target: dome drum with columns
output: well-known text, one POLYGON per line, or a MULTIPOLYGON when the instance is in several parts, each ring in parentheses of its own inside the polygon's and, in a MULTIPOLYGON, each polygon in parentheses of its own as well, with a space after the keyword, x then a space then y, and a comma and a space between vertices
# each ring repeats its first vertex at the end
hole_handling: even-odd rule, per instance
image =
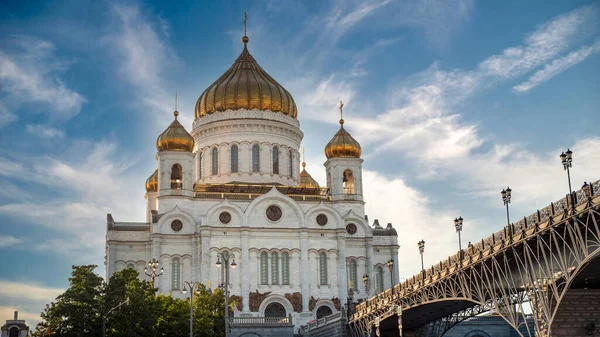
MULTIPOLYGON (((339 311, 345 302, 351 285, 356 300, 390 287, 390 272, 380 267, 398 252, 397 235, 392 229, 382 236, 367 223, 362 194, 362 164, 360 144, 342 126, 325 148, 327 182, 323 187, 309 174, 299 152, 303 136, 297 117, 297 107, 291 94, 261 68, 250 54, 245 36, 243 52, 229 69, 201 94, 196 105, 193 127, 190 133, 179 123, 177 110, 174 120, 157 139, 157 168, 146 182, 146 222, 115 222, 111 214, 107 215, 106 258, 107 277, 124 268, 134 268, 144 279, 143 268, 147 262, 156 257, 166 273, 155 281, 160 292, 182 298, 183 280, 215 285, 222 283, 221 276, 214 266, 219 252, 235 253, 238 268, 230 272, 231 294, 240 301, 235 316, 291 315, 296 327, 326 313, 339 311), (361 281, 363 275, 369 275, 371 282, 365 286, 361 281)), ((398 281, 397 272, 392 272, 392 280, 398 281)))

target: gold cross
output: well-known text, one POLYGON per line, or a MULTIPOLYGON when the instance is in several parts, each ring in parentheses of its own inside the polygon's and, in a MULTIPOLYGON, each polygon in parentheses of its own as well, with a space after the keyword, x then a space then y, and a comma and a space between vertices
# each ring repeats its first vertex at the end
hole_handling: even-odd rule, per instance
POLYGON ((305 150, 303 146, 302 151, 302 161, 305 162, 305 150))
POLYGON ((246 36, 246 31, 247 15, 245 11, 244 16, 244 36, 246 36))
POLYGON ((340 103, 339 107, 340 113, 340 118, 343 119, 343 107, 344 105, 341 100, 340 103))
POLYGON ((175 109, 177 112, 178 106, 178 93, 176 93, 176 104, 175 109))

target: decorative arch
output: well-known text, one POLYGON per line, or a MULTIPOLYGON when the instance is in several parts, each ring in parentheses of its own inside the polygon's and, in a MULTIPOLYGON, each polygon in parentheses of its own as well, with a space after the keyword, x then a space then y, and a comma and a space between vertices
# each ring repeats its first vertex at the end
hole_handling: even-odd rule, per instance
MULTIPOLYGON (((240 220, 239 226, 245 226, 246 222, 244 211, 237 205, 233 203, 227 199, 221 202, 216 204, 209 208, 206 214, 206 219, 218 219, 218 215, 223 211, 229 211, 235 214, 240 220)), ((208 223, 205 225, 209 225, 208 223)))
POLYGON ((466 334, 464 337, 491 337, 490 335, 483 331, 479 330, 475 330, 466 334))
MULTIPOLYGON (((335 222, 335 223, 331 224, 335 229, 345 222, 344 220, 339 212, 335 209, 326 205, 322 200, 320 203, 312 207, 306 211, 305 216, 306 219, 311 219, 315 218, 320 213, 325 213, 331 217, 335 222)), ((328 227, 333 221, 329 221, 325 227, 328 227)), ((305 225, 308 226, 308 224, 305 225)), ((317 226, 320 227, 322 226, 317 226)))
POLYGON ((289 301, 289 300, 284 297, 285 296, 274 294, 272 294, 263 300, 264 301, 260 304, 258 312, 264 317, 265 313, 265 309, 272 303, 277 303, 283 306, 286 312, 286 316, 292 313, 293 312, 293 307, 289 301))
POLYGON ((269 192, 256 198, 250 203, 245 212, 247 216, 251 216, 257 207, 263 203, 268 202, 279 201, 289 206, 294 212, 300 224, 304 224, 305 220, 304 213, 302 209, 296 201, 278 191, 276 187, 273 187, 269 192))
POLYGON ((196 229, 196 222, 192 215, 181 209, 177 205, 173 209, 167 212, 162 216, 160 218, 156 225, 157 226, 153 226, 153 232, 166 233, 172 233, 170 226, 171 222, 177 219, 182 221, 184 225, 182 229, 178 234, 190 234, 195 233, 196 229), (156 230, 155 232, 154 227, 156 230))

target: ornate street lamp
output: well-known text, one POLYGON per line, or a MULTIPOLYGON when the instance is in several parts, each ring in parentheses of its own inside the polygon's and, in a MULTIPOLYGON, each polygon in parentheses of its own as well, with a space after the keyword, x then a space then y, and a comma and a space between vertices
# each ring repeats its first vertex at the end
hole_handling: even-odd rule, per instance
POLYGON ((183 295, 187 293, 186 284, 190 287, 190 337, 193 337, 193 298, 194 294, 197 290, 197 285, 198 287, 201 283, 200 282, 196 282, 192 284, 190 282, 184 281, 184 287, 182 291, 183 295))
POLYGON ((368 297, 368 292, 369 278, 368 274, 364 274, 362 278, 363 283, 365 287, 365 291, 367 295, 367 299, 368 297))
POLYGON ((387 262, 388 269, 390 273, 390 286, 392 290, 392 294, 393 292, 393 285, 394 287, 393 277, 394 261, 391 257, 387 262))
POLYGON ((560 157, 565 171, 567 171, 569 188, 569 193, 571 204, 573 211, 575 210, 575 205, 572 192, 570 176, 570 169, 572 166, 572 154, 573 152, 569 149, 565 152, 561 153, 560 157))
POLYGON ((217 255, 218 259, 216 263, 216 267, 219 268, 222 266, 221 259, 223 260, 225 268, 225 284, 224 288, 225 292, 225 337, 229 337, 229 296, 228 292, 229 274, 229 265, 232 268, 236 268, 237 264, 235 261, 235 255, 231 254, 218 252, 217 255), (228 262, 231 257, 232 262, 230 263, 228 262))
POLYGON ((507 216, 507 220, 508 226, 510 226, 509 213, 509 205, 511 201, 511 195, 512 189, 511 191, 510 187, 506 187, 508 188, 502 190, 501 193, 502 199, 506 208, 507 216))
POLYGON ((159 261, 155 258, 153 258, 144 269, 144 271, 146 275, 151 277, 151 279, 153 287, 154 287, 155 282, 155 278, 161 276, 164 272, 164 268, 160 267, 160 273, 157 274, 156 270, 157 270, 159 265, 159 261), (150 268, 150 274, 148 271, 150 268))
POLYGON ((426 241, 422 240, 418 242, 418 246, 421 257, 422 270, 423 274, 425 272, 424 267, 423 257, 425 242, 426 241))
POLYGON ((459 258, 462 262, 462 254, 461 237, 461 233, 463 226, 463 218, 460 216, 459 218, 455 218, 454 221, 456 232, 458 233, 459 245, 459 258))

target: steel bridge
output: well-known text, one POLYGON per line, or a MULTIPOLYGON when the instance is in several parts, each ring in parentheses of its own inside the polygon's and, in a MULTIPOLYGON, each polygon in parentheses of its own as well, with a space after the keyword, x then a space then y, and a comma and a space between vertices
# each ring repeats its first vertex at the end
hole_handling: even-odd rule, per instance
POLYGON ((376 329, 381 336, 425 336, 440 337, 453 326, 466 319, 487 311, 492 311, 499 315, 523 337, 549 337, 560 305, 570 288, 600 288, 600 220, 600 179, 561 199, 446 259, 406 281, 358 304, 351 310, 348 326, 352 336, 375 336, 376 329), (403 316, 399 327, 398 314, 403 316))

